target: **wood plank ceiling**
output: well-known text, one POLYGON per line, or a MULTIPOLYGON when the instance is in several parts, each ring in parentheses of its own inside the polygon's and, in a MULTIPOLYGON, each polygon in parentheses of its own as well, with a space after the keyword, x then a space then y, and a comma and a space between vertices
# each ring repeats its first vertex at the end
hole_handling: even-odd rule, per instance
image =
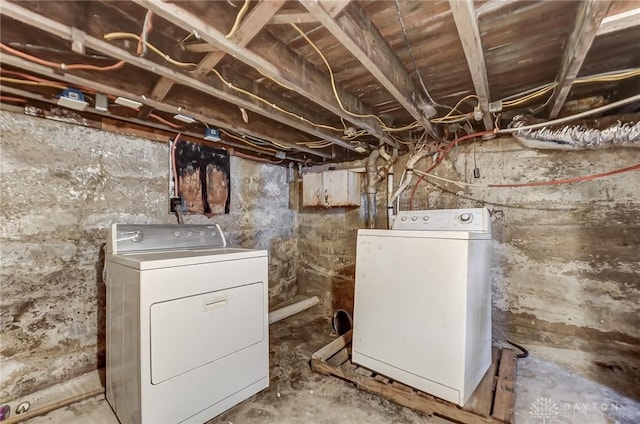
POLYGON ((2 50, 2 103, 53 109, 63 88, 70 87, 82 90, 90 105, 78 114, 93 119, 107 118, 201 137, 208 126, 222 129, 220 143, 257 158, 308 163, 349 160, 363 156, 382 143, 407 151, 419 141, 444 142, 455 134, 504 126, 516 113, 531 113, 550 119, 573 109, 566 104, 587 97, 603 102, 639 93, 638 72, 619 73, 640 67, 640 0, 531 1, 493 0, 406 1, 333 1, 329 0, 207 1, 174 2, 159 0, 108 1, 0 1, 2 50), (139 108, 124 107, 113 102, 118 97, 139 101, 139 108), (108 111, 95 103, 100 92, 109 98, 108 111), (175 114, 190 116, 195 122, 187 123, 174 119, 175 114), (586 78, 605 73, 616 73, 616 77, 586 78))

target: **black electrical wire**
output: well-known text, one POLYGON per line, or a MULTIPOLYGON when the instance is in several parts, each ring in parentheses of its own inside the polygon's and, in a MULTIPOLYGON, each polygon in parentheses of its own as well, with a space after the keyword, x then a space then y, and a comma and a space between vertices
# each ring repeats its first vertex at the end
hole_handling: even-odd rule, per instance
POLYGON ((520 350, 522 353, 516 355, 516 356, 518 359, 522 359, 528 357, 529 355, 529 351, 523 346, 508 340, 507 339, 507 343, 508 343, 520 350))
POLYGON ((395 0, 395 3, 398 19, 402 28, 402 32, 410 57, 412 60, 415 69, 414 73, 417 73, 420 83, 427 97, 433 105, 439 105, 431 96, 425 85, 423 80, 410 44, 407 32, 402 16, 401 8, 397 0, 395 0))

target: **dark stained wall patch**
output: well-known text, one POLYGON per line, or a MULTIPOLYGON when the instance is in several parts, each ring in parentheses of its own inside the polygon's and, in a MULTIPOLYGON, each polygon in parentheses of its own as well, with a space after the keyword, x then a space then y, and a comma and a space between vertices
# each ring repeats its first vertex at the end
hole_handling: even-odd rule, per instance
POLYGON ((177 143, 171 143, 170 148, 172 164, 170 173, 173 180, 172 189, 177 185, 177 193, 181 200, 184 213, 189 214, 203 214, 207 216, 229 213, 230 195, 230 167, 228 154, 225 150, 214 148, 200 144, 178 139, 177 143), (174 168, 177 176, 177 182, 174 174, 174 168))

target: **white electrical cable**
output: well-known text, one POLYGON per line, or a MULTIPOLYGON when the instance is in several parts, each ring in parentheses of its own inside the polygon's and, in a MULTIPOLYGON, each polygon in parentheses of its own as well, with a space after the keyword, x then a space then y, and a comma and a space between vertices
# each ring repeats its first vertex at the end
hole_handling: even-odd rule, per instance
POLYGON ((403 172, 403 176, 401 179, 402 182, 398 188, 393 194, 391 198, 391 204, 395 199, 399 198, 400 194, 409 186, 412 180, 413 176, 413 168, 418 161, 429 154, 434 153, 426 150, 420 150, 411 157, 408 161, 406 165, 406 180, 404 180, 405 175, 403 172))
POLYGON ((456 181, 441 177, 428 173, 414 169, 413 172, 416 174, 424 176, 428 178, 432 178, 462 186, 471 187, 479 187, 488 188, 489 186, 490 185, 482 184, 466 183, 464 182, 456 181))
POLYGON ((515 133, 526 130, 530 130, 560 124, 602 112, 637 101, 640 101, 640 94, 593 109, 565 117, 526 126, 503 129, 498 130, 501 133, 515 133))

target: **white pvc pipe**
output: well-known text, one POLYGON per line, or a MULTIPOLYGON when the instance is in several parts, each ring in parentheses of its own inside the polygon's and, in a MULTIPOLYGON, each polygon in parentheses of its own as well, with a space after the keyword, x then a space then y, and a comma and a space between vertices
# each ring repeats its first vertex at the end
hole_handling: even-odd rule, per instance
POLYGON ((393 209, 393 202, 392 198, 393 192, 394 178, 393 165, 389 168, 389 172, 387 176, 387 229, 391 229, 393 222, 394 218, 393 209))
POLYGON ((269 325, 284 319, 315 306, 319 303, 319 298, 316 296, 314 296, 309 298, 285 307, 279 309, 269 313, 269 325))

